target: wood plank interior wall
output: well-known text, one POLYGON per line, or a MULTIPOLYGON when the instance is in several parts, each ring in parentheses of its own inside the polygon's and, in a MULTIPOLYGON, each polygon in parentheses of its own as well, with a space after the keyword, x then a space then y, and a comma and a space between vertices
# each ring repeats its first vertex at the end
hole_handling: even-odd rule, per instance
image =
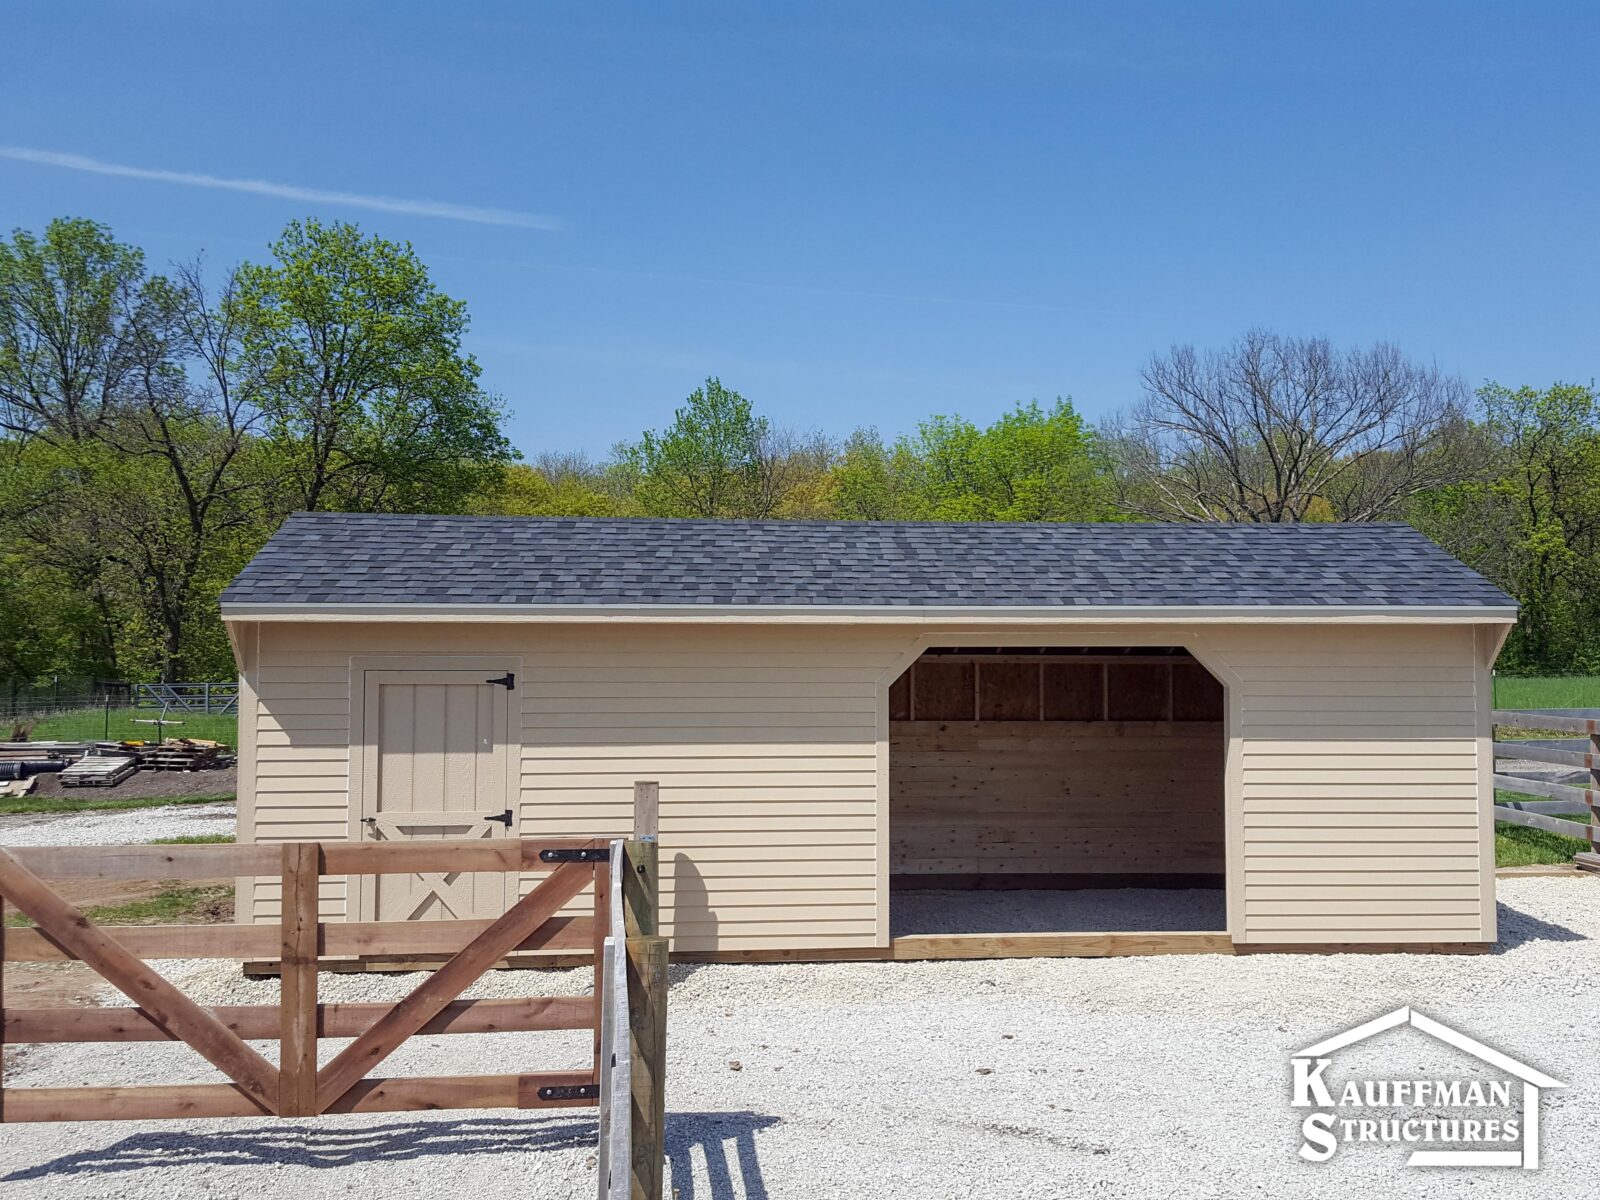
POLYGON ((889 687, 890 721, 1222 721, 1224 689, 1206 669, 1189 657, 1165 656, 1107 658, 976 655, 970 657, 942 654, 923 656, 889 687))
POLYGON ((890 691, 890 870, 898 886, 1005 884, 1027 875, 1052 884, 1090 882, 1097 876, 1143 875, 1185 882, 1221 874, 1225 870, 1223 692, 1220 684, 1193 659, 1173 657, 1136 660, 940 655, 921 658, 890 691))

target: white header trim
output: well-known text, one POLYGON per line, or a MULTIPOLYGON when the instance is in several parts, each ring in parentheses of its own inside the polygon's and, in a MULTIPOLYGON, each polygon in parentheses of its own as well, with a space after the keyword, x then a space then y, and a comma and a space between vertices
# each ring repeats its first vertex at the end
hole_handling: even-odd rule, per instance
POLYGON ((1514 623, 1518 610, 1508 606, 1340 606, 1336 605, 1100 606, 887 606, 672 604, 402 604, 250 603, 222 605, 224 620, 408 621, 629 622, 756 622, 902 624, 918 625, 945 620, 967 623, 1068 622, 1182 622, 1241 623, 1290 621, 1307 622, 1418 622, 1514 623))

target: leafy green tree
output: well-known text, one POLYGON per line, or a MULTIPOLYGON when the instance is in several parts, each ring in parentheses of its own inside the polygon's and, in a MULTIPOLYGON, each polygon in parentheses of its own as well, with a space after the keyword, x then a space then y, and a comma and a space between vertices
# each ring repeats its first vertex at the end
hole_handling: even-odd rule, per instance
POLYGON ((984 429, 960 417, 938 417, 919 426, 918 436, 903 443, 900 451, 915 463, 916 516, 947 520, 1042 521, 1101 520, 1112 515, 1107 464, 1094 435, 1066 399, 1059 399, 1048 410, 1036 402, 1018 406, 984 429))
POLYGON ((51 221, 42 238, 17 228, 9 241, 0 239, 0 429, 21 440, 37 437, 76 442, 92 436, 115 418, 136 386, 153 321, 146 298, 143 255, 138 249, 115 242, 106 226, 88 220, 62 218, 51 221))
POLYGON ((711 377, 675 412, 673 423, 662 432, 646 431, 638 442, 616 448, 621 477, 629 481, 635 502, 649 515, 706 518, 764 518, 779 515, 796 497, 797 489, 819 479, 831 455, 824 438, 806 438, 774 430, 766 418, 755 415, 748 400, 711 377))
POLYGON ((1059 399, 1048 409, 1036 402, 1018 406, 985 428, 958 416, 937 416, 919 425, 916 433, 886 448, 875 430, 860 430, 848 440, 832 471, 833 499, 838 514, 849 519, 912 519, 966 521, 1093 521, 1113 518, 1109 463, 1101 444, 1067 399, 1059 399))
POLYGON ((908 507, 902 492, 902 464, 896 462, 894 451, 885 445, 877 428, 863 428, 855 430, 845 442, 829 474, 829 505, 834 515, 846 520, 891 520, 900 518, 908 507))
POLYGON ((241 266, 226 312, 239 329, 242 353, 277 459, 283 509, 460 512, 475 494, 492 488, 514 453, 501 433, 502 407, 478 386, 479 366, 460 346, 468 321, 465 304, 440 292, 410 246, 362 235, 355 225, 292 222, 272 248, 275 263, 241 266))
POLYGON ((468 511, 483 515, 603 517, 638 515, 640 511, 627 494, 618 494, 606 472, 578 456, 548 455, 530 464, 516 464, 507 469, 496 487, 474 495, 468 511))
POLYGON ((1494 580, 1521 602, 1521 617, 1501 656, 1502 667, 1513 671, 1600 672, 1600 398, 1592 387, 1560 383, 1542 391, 1525 386, 1515 390, 1492 384, 1479 391, 1485 420, 1477 432, 1484 442, 1487 467, 1460 481, 1422 494, 1411 511, 1412 522, 1456 556, 1494 580))

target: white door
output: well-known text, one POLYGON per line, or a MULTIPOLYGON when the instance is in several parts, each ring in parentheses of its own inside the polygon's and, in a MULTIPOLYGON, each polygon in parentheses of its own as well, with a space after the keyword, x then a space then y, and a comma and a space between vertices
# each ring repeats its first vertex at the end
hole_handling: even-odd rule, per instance
MULTIPOLYGON (((373 670, 364 672, 364 691, 361 790, 355 836, 366 841, 392 841, 422 838, 485 839, 510 837, 516 833, 515 792, 512 786, 512 692, 481 670, 373 670)), ((515 872, 430 872, 351 877, 359 920, 411 920, 495 917, 503 912, 517 880, 515 872)))

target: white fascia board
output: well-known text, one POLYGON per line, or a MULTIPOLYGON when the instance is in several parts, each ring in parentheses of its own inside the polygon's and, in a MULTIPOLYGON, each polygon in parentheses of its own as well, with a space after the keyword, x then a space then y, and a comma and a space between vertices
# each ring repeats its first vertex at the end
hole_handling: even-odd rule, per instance
POLYGON ((224 620, 479 622, 644 623, 648 622, 926 625, 930 623, 988 624, 1069 623, 1136 624, 1181 622, 1222 623, 1298 622, 1303 623, 1515 623, 1518 610, 1509 606, 1290 606, 1258 605, 1177 606, 887 606, 648 604, 629 605, 539 604, 423 604, 243 603, 222 605, 224 620))

